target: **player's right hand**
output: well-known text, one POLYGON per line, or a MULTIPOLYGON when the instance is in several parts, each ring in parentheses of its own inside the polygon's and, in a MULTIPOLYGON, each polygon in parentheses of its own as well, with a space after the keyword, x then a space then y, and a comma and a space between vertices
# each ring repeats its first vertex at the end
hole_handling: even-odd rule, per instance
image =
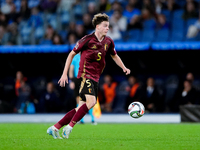
POLYGON ((62 87, 65 87, 66 82, 68 85, 68 79, 67 75, 62 75, 59 81, 58 80, 58 84, 62 87))
POLYGON ((131 69, 125 68, 124 67, 123 71, 126 75, 130 74, 131 71, 129 70, 131 69))

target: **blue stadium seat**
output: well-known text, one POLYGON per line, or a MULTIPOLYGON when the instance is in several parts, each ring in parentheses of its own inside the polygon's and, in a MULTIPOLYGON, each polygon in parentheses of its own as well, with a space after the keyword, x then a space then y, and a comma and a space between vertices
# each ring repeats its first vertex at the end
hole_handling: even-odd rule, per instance
POLYGON ((165 15, 167 21, 170 22, 171 18, 171 12, 168 10, 165 9, 161 11, 161 14, 165 15))
POLYGON ((184 0, 176 0, 176 2, 182 9, 186 3, 186 1, 184 0))
POLYGON ((53 44, 51 40, 42 39, 39 44, 40 45, 52 45, 53 44))
POLYGON ((42 38, 43 37, 45 33, 45 29, 41 26, 41 27, 36 28, 34 34, 35 39, 38 40, 42 38))
POLYGON ((64 25, 68 24, 70 20, 70 15, 68 11, 63 11, 61 14, 61 23, 64 25))
POLYGON ((122 0, 120 2, 123 9, 125 9, 128 4, 128 1, 122 0))
POLYGON ((32 27, 36 28, 43 25, 44 23, 42 16, 38 15, 31 15, 29 19, 28 20, 28 25, 32 27))
POLYGON ((0 3, 1 8, 5 3, 6 5, 6 0, 1 0, 0 3))
POLYGON ((62 30, 57 33, 62 37, 62 39, 65 43, 66 39, 66 38, 68 34, 66 30, 62 30))
POLYGON ((18 28, 19 32, 23 27, 28 25, 28 21, 23 20, 19 22, 18 28))
POLYGON ((123 39, 126 40, 127 36, 127 32, 129 31, 125 30, 127 31, 120 31, 121 34, 123 39))
POLYGON ((30 39, 32 28, 30 26, 26 25, 22 26, 22 28, 20 30, 20 34, 22 42, 22 44, 30 44, 31 40, 30 42, 31 38, 30 39))
POLYGON ((152 42, 154 40, 155 34, 155 30, 151 29, 153 30, 149 30, 145 29, 147 30, 144 29, 142 32, 141 41, 144 42, 152 42))
POLYGON ((128 36, 127 34, 127 40, 125 41, 130 42, 136 42, 140 40, 141 34, 141 30, 137 29, 134 29, 127 31, 128 36))
POLYGON ((16 7, 17 12, 21 11, 20 10, 21 4, 21 0, 15 0, 14 3, 16 7))
POLYGON ((193 38, 188 38, 186 37, 184 41, 189 42, 197 41, 195 37, 193 38))
POLYGON ((150 20, 145 20, 143 23, 143 28, 146 29, 154 29, 156 25, 156 21, 153 19, 148 19, 150 20))
POLYGON ((175 10, 172 15, 173 16, 173 20, 177 20, 182 19, 182 14, 183 16, 184 10, 182 9, 178 9, 180 10, 175 10))
POLYGON ((184 37, 185 37, 185 33, 184 30, 172 30, 171 33, 170 41, 173 42, 178 42, 183 41, 184 37))
POLYGON ((158 42, 167 42, 169 39, 169 29, 160 29, 162 30, 158 30, 156 36, 155 40, 153 41, 158 42))
POLYGON ((79 5, 75 5, 73 9, 74 15, 76 19, 77 20, 81 20, 83 15, 83 6, 78 4, 79 5))
POLYGON ((174 30, 185 30, 185 21, 182 19, 176 19, 178 20, 173 20, 171 25, 171 29, 174 30))
POLYGON ((47 23, 51 25, 56 31, 57 28, 57 18, 56 14, 47 14, 46 17, 47 23))
POLYGON ((31 8, 38 6, 40 2, 40 0, 28 0, 28 7, 31 8))

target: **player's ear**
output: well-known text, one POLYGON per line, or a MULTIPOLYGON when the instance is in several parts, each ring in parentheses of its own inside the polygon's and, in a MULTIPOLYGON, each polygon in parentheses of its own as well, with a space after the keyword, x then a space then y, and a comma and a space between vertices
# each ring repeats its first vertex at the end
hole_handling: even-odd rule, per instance
POLYGON ((100 28, 99 27, 99 25, 96 25, 96 29, 100 28))

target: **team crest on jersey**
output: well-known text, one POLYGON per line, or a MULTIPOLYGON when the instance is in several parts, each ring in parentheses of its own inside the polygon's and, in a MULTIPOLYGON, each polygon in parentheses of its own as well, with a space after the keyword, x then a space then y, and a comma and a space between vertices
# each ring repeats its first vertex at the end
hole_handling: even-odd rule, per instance
POLYGON ((97 49, 96 45, 94 45, 93 44, 92 49, 97 49))
POLYGON ((88 90, 90 94, 92 91, 92 89, 90 88, 88 90))
POLYGON ((107 50, 108 46, 107 42, 104 46, 104 49, 107 50))
POLYGON ((76 49, 79 47, 79 43, 77 42, 75 46, 75 50, 76 49))

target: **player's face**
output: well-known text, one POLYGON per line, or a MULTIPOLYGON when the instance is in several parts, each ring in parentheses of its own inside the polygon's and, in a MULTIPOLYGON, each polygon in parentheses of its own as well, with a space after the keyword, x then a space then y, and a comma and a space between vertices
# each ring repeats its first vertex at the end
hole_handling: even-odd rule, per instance
POLYGON ((108 21, 104 21, 100 23, 97 27, 97 28, 100 34, 101 33, 102 35, 106 35, 109 29, 109 22, 108 21))

